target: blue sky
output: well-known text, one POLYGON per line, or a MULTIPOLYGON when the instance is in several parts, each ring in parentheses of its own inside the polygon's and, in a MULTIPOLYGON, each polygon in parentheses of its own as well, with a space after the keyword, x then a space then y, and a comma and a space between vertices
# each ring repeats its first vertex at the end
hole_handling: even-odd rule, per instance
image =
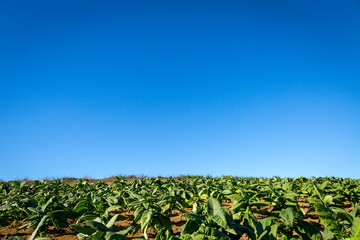
POLYGON ((148 176, 190 174, 219 176, 226 175, 265 177, 332 176, 359 178, 360 137, 360 3, 356 1, 133 1, 0 1, 0 141, 1 179, 7 180, 27 178, 36 179, 47 177, 88 177, 100 178, 115 175, 144 175, 148 176))

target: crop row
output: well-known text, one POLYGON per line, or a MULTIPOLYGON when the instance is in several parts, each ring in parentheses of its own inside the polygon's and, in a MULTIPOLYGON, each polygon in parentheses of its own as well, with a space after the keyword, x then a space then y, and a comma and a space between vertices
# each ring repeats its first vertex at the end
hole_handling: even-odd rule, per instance
MULTIPOLYGON (((360 188, 360 180, 329 177, 323 178, 239 178, 230 176, 218 178, 209 177, 157 178, 137 178, 131 181, 123 177, 117 177, 110 185, 100 181, 90 185, 87 180, 80 180, 72 185, 65 183, 61 180, 51 181, 35 181, 30 184, 26 182, 0 182, 0 230, 15 221, 24 223, 19 229, 34 229, 28 240, 40 239, 45 240, 52 239, 45 237, 49 228, 70 228, 76 231, 80 240, 127 239, 141 231, 141 239, 149 239, 149 230, 154 231, 154 239, 175 240, 191 240, 220 239, 224 240, 248 238, 252 240, 299 239, 311 240, 332 239, 360 239, 360 220, 359 216, 360 188), (170 217, 174 211, 182 212, 182 217, 187 219, 180 233, 174 233, 170 217), (124 211, 133 213, 130 227, 120 230, 114 223, 128 219, 119 213, 124 211), (309 207, 303 206, 298 202, 305 202, 309 207), (228 206, 224 207, 223 202, 229 202, 228 206), (319 221, 308 221, 314 217, 319 221)), ((19 236, 12 236, 7 239, 25 239, 19 236)))

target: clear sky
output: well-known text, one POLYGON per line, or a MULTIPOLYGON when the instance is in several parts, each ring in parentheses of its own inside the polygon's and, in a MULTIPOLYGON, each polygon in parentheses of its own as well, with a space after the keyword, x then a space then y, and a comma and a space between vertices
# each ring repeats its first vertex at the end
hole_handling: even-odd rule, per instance
POLYGON ((360 178, 360 1, 287 1, 182 1, 145 1, 131 0, 109 1, 24 1, 0 1, 0 179, 7 180, 27 178, 36 179, 47 177, 90 177, 99 178, 115 175, 144 175, 148 176, 190 174, 219 176, 224 175, 267 177, 330 176, 360 178))

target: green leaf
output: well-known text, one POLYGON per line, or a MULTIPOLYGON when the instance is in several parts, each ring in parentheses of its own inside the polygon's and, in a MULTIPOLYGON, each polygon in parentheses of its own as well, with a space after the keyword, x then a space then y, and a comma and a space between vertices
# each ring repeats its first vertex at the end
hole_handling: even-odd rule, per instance
POLYGON ((98 231, 100 230, 96 231, 93 235, 92 233, 91 240, 103 240, 104 236, 105 236, 106 232, 102 231, 98 231))
POLYGON ((109 204, 114 205, 118 203, 118 199, 116 197, 112 196, 108 196, 107 201, 109 204))
POLYGON ((150 210, 145 210, 142 215, 140 221, 142 231, 143 230, 144 230, 147 225, 148 225, 151 220, 153 216, 153 211, 149 209, 150 210))
POLYGON ((114 215, 106 225, 106 227, 110 229, 117 220, 119 216, 122 216, 118 214, 117 214, 115 215, 114 215))
POLYGON ((46 212, 47 207, 53 203, 56 198, 55 196, 54 196, 50 198, 45 205, 43 205, 41 210, 44 212, 46 212))
POLYGON ((115 205, 108 207, 106 210, 106 214, 109 214, 111 212, 122 208, 122 206, 120 205, 115 205))
POLYGON ((228 228, 228 225, 225 212, 220 210, 215 213, 217 214, 215 214, 210 218, 221 227, 225 228, 224 229, 228 228))
POLYGON ((138 207, 134 212, 134 223, 136 223, 141 217, 144 210, 144 208, 142 207, 138 207))
POLYGON ((322 240, 323 238, 320 232, 315 226, 308 222, 304 221, 298 221, 295 226, 295 231, 301 236, 303 240, 322 240))
POLYGON ((280 223, 279 223, 277 218, 273 217, 267 217, 263 219, 260 222, 255 225, 259 226, 258 225, 259 223, 262 225, 262 229, 265 230, 266 228, 267 232, 267 239, 270 240, 276 240, 277 238, 277 231, 279 227, 280 223))
POLYGON ((229 195, 232 194, 232 191, 228 189, 226 189, 221 192, 225 195, 229 195))
POLYGON ((192 235, 193 239, 216 239, 227 240, 231 240, 227 235, 218 230, 219 229, 209 227, 201 226, 198 231, 193 234, 192 235), (211 238, 206 238, 206 237, 210 237, 211 238))
POLYGON ((42 219, 41 218, 45 215, 41 215, 35 214, 37 215, 32 215, 24 219, 23 221, 35 221, 33 220, 37 221, 42 219))
POLYGON ((91 236, 81 233, 80 233, 78 234, 77 235, 78 239, 81 240, 91 240, 91 236))
POLYGON ((359 208, 360 203, 357 203, 354 208, 350 213, 350 214, 354 219, 356 216, 356 214, 359 208))
POLYGON ((148 229, 148 225, 146 225, 143 230, 143 234, 145 239, 148 239, 147 231, 148 229))
POLYGON ((172 233, 171 223, 170 219, 166 216, 160 213, 158 214, 160 215, 158 215, 162 224, 166 229, 172 233))
POLYGON ((195 221, 199 223, 205 222, 205 217, 202 216, 194 213, 190 213, 189 212, 182 214, 182 218, 183 217, 194 220, 195 221))
POLYGON ((325 227, 327 229, 335 236, 339 239, 340 239, 346 236, 346 232, 343 226, 344 225, 339 224, 339 222, 337 218, 336 213, 333 211, 326 205, 321 201, 314 201, 314 206, 320 220, 325 227))
POLYGON ((333 239, 334 238, 334 234, 331 233, 331 231, 329 231, 326 227, 323 232, 323 235, 324 239, 333 239))
POLYGON ((353 222, 353 217, 347 212, 343 209, 334 207, 332 207, 331 210, 335 212, 338 219, 348 221, 351 225, 353 222))
POLYGON ((63 210, 56 210, 46 213, 49 215, 53 218, 57 219, 63 222, 67 222, 68 216, 69 218, 69 213, 67 211, 63 210))
POLYGON ((330 205, 334 204, 333 199, 334 198, 330 195, 328 195, 324 197, 323 201, 326 205, 330 205))
POLYGON ((268 231, 269 230, 264 230, 258 237, 257 239, 261 240, 262 239, 267 235, 268 231))
POLYGON ((171 210, 171 204, 169 203, 165 205, 162 210, 164 213, 169 212, 167 211, 171 210))
POLYGON ((86 221, 85 224, 98 231, 103 232, 112 231, 108 228, 103 224, 96 221, 86 221))
POLYGON ((228 240, 229 238, 224 236, 222 237, 210 236, 203 234, 198 234, 191 236, 191 238, 189 239, 194 240, 228 240))
POLYGON ((26 209, 30 210, 30 211, 35 213, 39 215, 44 215, 45 213, 44 212, 37 209, 33 207, 29 207, 26 209))
POLYGON ((292 227, 294 223, 295 215, 293 208, 290 207, 280 211, 279 215, 285 220, 286 224, 287 224, 292 227))
POLYGON ((221 209, 221 205, 219 201, 216 199, 211 197, 207 199, 207 212, 209 216, 214 216, 218 210, 219 211, 221 209))
POLYGON ((93 220, 98 217, 96 216, 98 215, 90 214, 85 214, 83 215, 77 219, 76 223, 78 224, 79 223, 89 220, 93 220))
POLYGON ((272 204, 269 202, 255 201, 251 202, 248 204, 251 206, 255 206, 259 208, 262 207, 269 206, 272 204))
POLYGON ((126 239, 126 236, 123 235, 118 233, 108 232, 107 232, 105 236, 105 239, 108 240, 119 240, 126 239))
POLYGON ((247 233, 249 236, 253 236, 254 232, 245 226, 241 225, 237 223, 232 223, 234 224, 229 224, 229 225, 225 230, 230 233, 235 235, 242 236, 243 233, 247 233))
POLYGON ((277 223, 270 226, 269 239, 270 240, 275 240, 277 239, 277 235, 278 229, 280 225, 281 224, 277 223))
POLYGON ((91 235, 97 231, 93 228, 85 224, 71 224, 70 227, 79 233, 81 233, 87 235, 91 235))
POLYGON ((130 233, 134 230, 134 226, 131 226, 129 227, 125 230, 123 230, 116 233, 118 233, 124 235, 126 235, 130 233))
POLYGON ((22 226, 17 229, 19 230, 26 229, 31 227, 32 226, 32 222, 28 222, 30 223, 25 224, 22 226))
POLYGON ((354 218, 353 224, 351 228, 351 239, 354 240, 360 240, 360 218, 354 218))
POLYGON ((201 224, 197 221, 192 219, 188 219, 186 223, 181 232, 181 235, 187 234, 191 234, 195 232, 199 229, 200 225, 201 224))

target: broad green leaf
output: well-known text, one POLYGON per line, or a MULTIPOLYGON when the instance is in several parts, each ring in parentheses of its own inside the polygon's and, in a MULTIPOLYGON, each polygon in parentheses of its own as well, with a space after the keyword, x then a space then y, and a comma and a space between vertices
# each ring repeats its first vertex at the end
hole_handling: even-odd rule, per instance
POLYGON ((134 222, 136 223, 141 217, 144 210, 144 208, 142 207, 138 207, 134 212, 134 222))
POLYGON ((248 204, 251 206, 255 206, 261 208, 259 207, 269 206, 272 204, 269 202, 255 201, 251 202, 248 204))
POLYGON ((69 218, 69 213, 67 211, 63 210, 56 210, 46 213, 51 216, 53 218, 55 218, 61 221, 66 222, 67 222, 68 216, 69 218))
POLYGON ((354 218, 353 224, 351 228, 351 239, 354 240, 360 240, 360 218, 354 218))
POLYGON ((98 215, 89 214, 85 214, 78 218, 76 222, 77 224, 88 220, 93 220, 98 217, 96 216, 98 215))
POLYGON ((59 222, 58 221, 54 221, 54 219, 50 219, 52 224, 54 225, 57 230, 59 230, 60 226, 59 222))
POLYGON ((120 205, 115 205, 108 207, 106 211, 107 214, 109 214, 109 213, 117 210, 122 208, 122 206, 120 205))
POLYGON ((126 239, 126 236, 116 233, 112 232, 107 232, 105 236, 105 240, 119 240, 126 239))
POLYGON ((335 212, 338 219, 343 220, 345 220, 348 221, 351 225, 353 221, 353 217, 347 212, 343 209, 335 207, 332 207, 331 210, 335 212))
POLYGON ((171 204, 169 203, 165 205, 162 210, 164 211, 162 212, 166 212, 170 210, 171 210, 171 204))
POLYGON ((140 221, 142 231, 143 230, 144 230, 151 220, 153 216, 153 211, 151 210, 145 210, 142 215, 140 221))
POLYGON ((195 232, 199 229, 200 225, 200 223, 199 222, 192 219, 188 219, 186 223, 181 232, 181 235, 187 234, 191 234, 195 232))
POLYGON ((228 225, 225 212, 220 210, 218 210, 212 217, 211 215, 211 219, 221 227, 225 228, 224 229, 228 228, 228 225))
POLYGON ((323 235, 324 239, 333 239, 334 237, 334 233, 333 235, 331 231, 329 231, 326 227, 323 232, 323 235))
POLYGON ((263 227, 264 230, 266 228, 269 227, 275 223, 273 222, 277 220, 277 218, 275 217, 270 217, 272 216, 264 218, 261 220, 260 221, 260 222, 263 227))
POLYGON ((103 240, 104 237, 106 233, 105 231, 101 231, 97 230, 93 235, 92 233, 91 240, 103 240))
POLYGON ((107 201, 110 205, 114 205, 118 203, 118 199, 117 198, 113 196, 109 196, 107 199, 107 201))
POLYGON ((100 223, 102 223, 102 221, 101 217, 96 217, 93 221, 100 223))
POLYGON ((125 230, 123 230, 116 233, 118 233, 124 235, 126 235, 132 232, 133 230, 134 232, 134 226, 131 226, 129 227, 125 230))
POLYGON ((46 210, 48 207, 48 206, 52 205, 52 204, 56 199, 56 197, 54 196, 50 198, 45 205, 43 205, 41 210, 44 212, 46 212, 46 210))
POLYGON ((232 191, 228 189, 226 189, 221 192, 225 195, 233 194, 232 193, 232 191))
POLYGON ((218 210, 219 211, 221 209, 221 205, 219 201, 216 199, 211 197, 207 199, 207 212, 209 216, 214 216, 218 210))
POLYGON ((192 240, 230 240, 230 238, 226 236, 216 237, 218 236, 211 236, 203 234, 196 234, 191 237, 192 240))
POLYGON ((227 228, 225 230, 230 233, 235 235, 242 236, 243 233, 247 233, 250 237, 253 236, 255 236, 252 230, 251 230, 245 226, 241 225, 237 223, 231 223, 233 224, 229 224, 227 228))
POLYGON ((280 211, 280 213, 279 213, 281 217, 285 220, 286 224, 290 225, 288 226, 293 226, 295 217, 295 214, 293 208, 290 207, 280 211))
POLYGON ((263 219, 262 219, 257 225, 260 223, 262 225, 262 229, 267 229, 267 234, 268 240, 276 240, 277 238, 277 232, 279 225, 277 218, 273 217, 267 217, 263 219))
POLYGON ((103 232, 112 231, 108 228, 103 224, 96 221, 86 221, 85 224, 98 231, 103 232))
POLYGON ((85 224, 71 224, 70 227, 79 233, 86 234, 86 235, 90 235, 96 232, 97 231, 93 228, 85 224))
POLYGON ((205 221, 205 217, 202 216, 194 213, 190 213, 188 212, 183 214, 182 213, 182 217, 183 217, 194 220, 195 221, 199 223, 201 223, 205 221))
POLYGON ((198 211, 198 206, 197 202, 195 202, 192 207, 192 212, 196 214, 198 211))
POLYGON ((171 226, 172 225, 170 219, 166 216, 160 213, 158 215, 162 224, 166 229, 172 233, 172 229, 171 226))
MULTIPOLYGON (((192 235, 193 239, 197 239, 198 236, 209 237, 216 237, 215 239, 220 239, 227 240, 231 240, 227 235, 218 230, 219 229, 209 227, 201 226, 198 231, 193 234, 192 235), (203 236, 204 235, 206 236, 203 236)), ((214 238, 208 238, 210 239, 214 239, 214 238)), ((201 237, 200 239, 202 239, 201 237)))
POLYGON ((281 224, 277 223, 270 226, 269 239, 270 240, 276 240, 277 238, 278 233, 278 229, 280 225, 281 224))
POLYGON ((295 231, 301 236, 303 240, 321 240, 323 239, 321 234, 320 232, 315 226, 308 222, 304 221, 298 221, 295 226, 295 231))
POLYGON ((77 235, 78 239, 81 240, 91 240, 91 236, 81 233, 80 233, 78 234, 77 235))
POLYGON ((330 205, 334 204, 333 199, 334 198, 330 195, 328 195, 324 197, 323 201, 326 205, 330 205))
POLYGON ((118 214, 117 214, 113 216, 106 225, 106 227, 110 229, 117 220, 119 216, 122 216, 118 214))
POLYGON ((360 203, 357 203, 354 208, 350 213, 350 214, 354 219, 356 216, 356 214, 359 208, 360 203))
POLYGON ((30 207, 26 208, 29 210, 30 210, 30 211, 35 213, 39 215, 43 215, 46 214, 42 211, 37 209, 38 208, 30 207))
POLYGON ((327 206, 322 202, 320 201, 314 201, 314 206, 320 220, 325 227, 327 229, 335 236, 339 239, 345 237, 346 233, 345 229, 344 229, 343 225, 339 224, 337 217, 335 212, 334 212, 327 206))

